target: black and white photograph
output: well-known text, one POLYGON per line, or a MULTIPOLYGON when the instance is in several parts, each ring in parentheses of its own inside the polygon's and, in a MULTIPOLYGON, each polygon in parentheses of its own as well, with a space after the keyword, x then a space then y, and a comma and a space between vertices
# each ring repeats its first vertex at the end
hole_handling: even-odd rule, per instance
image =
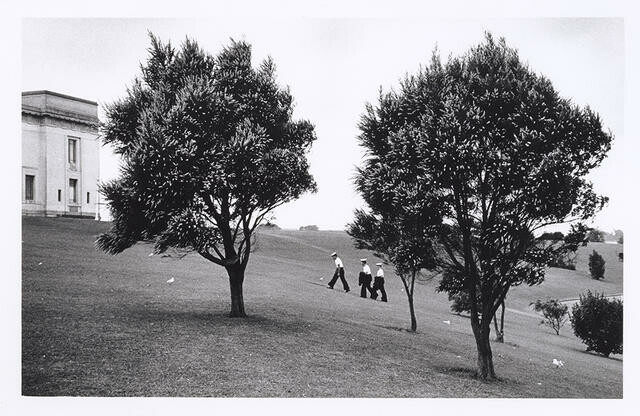
POLYGON ((448 5, 405 0, 397 2, 238 2, 139 3, 128 9, 126 1, 91 9, 76 1, 15 6, 2 33, 11 47, 3 78, 8 147, 2 163, 9 192, 4 210, 6 285, 3 295, 3 414, 164 414, 205 412, 255 414, 336 413, 488 412, 492 403, 507 411, 633 414, 638 322, 636 261, 638 168, 636 81, 638 16, 629 2, 552 5, 456 2, 448 5))

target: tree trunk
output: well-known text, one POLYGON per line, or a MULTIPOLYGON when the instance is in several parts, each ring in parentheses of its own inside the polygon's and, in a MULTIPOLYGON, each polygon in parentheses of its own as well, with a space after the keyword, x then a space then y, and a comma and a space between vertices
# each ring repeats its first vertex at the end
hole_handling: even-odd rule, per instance
POLYGON ((501 332, 500 332, 497 321, 497 317, 495 313, 494 315, 493 320, 496 339, 495 337, 496 342, 504 342, 504 339, 501 332))
POLYGON ((505 307, 505 303, 504 298, 501 304, 501 311, 500 328, 501 342, 504 342, 504 323, 505 307))
POLYGON ((498 327, 497 317, 495 313, 493 318, 495 331, 496 333, 496 341, 502 343, 504 343, 504 317, 505 309, 504 300, 501 305, 502 310, 501 311, 500 327, 498 327))
POLYGON ((417 322, 415 314, 413 301, 413 297, 412 295, 408 295, 408 299, 410 312, 411 322, 411 332, 415 332, 417 329, 417 322))
MULTIPOLYGON (((410 287, 406 277, 401 275, 400 277, 402 282, 405 289, 409 305, 411 322, 411 332, 415 332, 417 329, 417 322, 413 302, 413 285, 410 287)), ((413 275, 413 282, 415 282, 415 272, 413 275)))
POLYGON ((231 299, 231 309, 229 317, 247 317, 244 308, 243 292, 244 268, 241 264, 237 263, 226 267, 227 272, 229 276, 231 299))
POLYGON ((495 374, 490 343, 490 327, 491 319, 489 314, 489 317, 483 317, 482 321, 480 324, 477 319, 472 319, 472 328, 476 342, 478 355, 477 358, 477 376, 483 380, 495 380, 495 374))

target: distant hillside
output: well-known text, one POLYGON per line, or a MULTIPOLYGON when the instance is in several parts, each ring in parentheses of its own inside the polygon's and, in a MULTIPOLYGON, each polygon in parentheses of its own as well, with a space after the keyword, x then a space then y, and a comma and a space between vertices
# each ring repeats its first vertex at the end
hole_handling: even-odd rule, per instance
POLYGON ((617 398, 622 396, 622 355, 610 359, 583 352, 585 348, 566 325, 560 336, 538 324, 541 318, 529 309, 528 302, 548 297, 573 298, 589 287, 609 294, 622 291, 621 264, 615 264, 615 246, 593 244, 579 252, 578 271, 548 269, 546 282, 536 287, 516 287, 508 294, 504 344, 492 343, 499 383, 482 383, 472 378, 476 360, 476 346, 467 317, 452 314, 446 294, 435 292, 436 280, 422 282, 416 287, 415 300, 418 332, 406 332, 409 322, 406 294, 391 265, 386 270, 385 284, 389 303, 360 298, 357 277, 362 256, 376 261, 371 252, 355 249, 351 238, 343 231, 311 232, 262 228, 258 234, 244 282, 244 296, 248 319, 229 319, 229 283, 225 270, 194 254, 182 258, 151 256, 152 246, 142 242, 114 257, 94 249, 95 238, 111 224, 76 219, 24 217, 22 221, 22 395, 32 396, 128 396, 277 397, 535 397, 617 398), (585 273, 584 258, 594 247, 608 260, 605 281, 595 281, 585 273), (332 291, 325 286, 336 268, 329 254, 336 250, 344 262, 351 291, 345 294, 339 282, 332 291), (555 357, 567 363, 561 371, 550 364, 555 357))

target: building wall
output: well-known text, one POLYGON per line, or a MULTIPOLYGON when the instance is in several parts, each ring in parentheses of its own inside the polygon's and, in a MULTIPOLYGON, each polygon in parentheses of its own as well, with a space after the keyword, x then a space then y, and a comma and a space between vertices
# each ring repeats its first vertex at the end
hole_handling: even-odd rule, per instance
POLYGON ((22 211, 29 213, 44 212, 45 204, 44 192, 46 183, 44 174, 45 170, 45 163, 43 155, 45 154, 44 146, 47 143, 41 138, 42 130, 39 126, 27 124, 23 121, 22 128, 22 173, 21 177, 22 183, 22 211), (31 175, 35 176, 35 193, 33 201, 26 201, 26 175, 31 175))
POLYGON ((97 183, 99 176, 99 144, 97 126, 97 104, 84 100, 46 91, 23 93, 22 124, 22 150, 23 154, 22 187, 23 215, 80 215, 90 217, 96 217, 97 183), (35 193, 33 202, 25 200, 25 175, 35 175, 35 193), (77 139, 77 161, 74 167, 69 163, 68 142, 70 138, 77 139), (69 179, 77 179, 77 203, 70 202, 69 179), (87 203, 87 191, 90 195, 87 203))

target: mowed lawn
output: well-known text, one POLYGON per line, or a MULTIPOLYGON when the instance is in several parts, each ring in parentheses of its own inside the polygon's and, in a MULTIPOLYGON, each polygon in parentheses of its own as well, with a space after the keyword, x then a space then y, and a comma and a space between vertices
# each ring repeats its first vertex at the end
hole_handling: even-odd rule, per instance
POLYGON ((616 259, 623 246, 599 244, 581 249, 577 272, 549 269, 546 282, 534 288, 516 287, 507 299, 506 343, 492 343, 498 382, 488 383, 474 379, 475 345, 468 318, 451 313, 446 295, 434 293, 435 281, 423 282, 415 289, 418 333, 410 333, 407 301, 401 283, 388 267, 386 281, 389 303, 360 298, 357 277, 360 256, 375 262, 372 254, 354 249, 351 239, 343 232, 262 230, 245 277, 244 296, 248 319, 227 318, 230 301, 226 271, 193 254, 179 260, 170 257, 150 256, 151 246, 141 243, 115 257, 94 250, 95 237, 109 225, 88 220, 24 217, 23 221, 22 268, 22 394, 46 396, 179 396, 232 397, 547 397, 622 398, 622 356, 604 357, 585 352, 585 346, 573 335, 569 322, 557 337, 551 329, 538 325, 540 319, 527 305, 540 297, 573 298, 589 288, 610 294, 622 293, 622 264, 616 259), (351 293, 343 293, 339 280, 333 291, 325 287, 334 269, 329 254, 336 249, 345 264, 351 293), (594 247, 607 260, 605 280, 599 283, 589 278, 586 258, 594 247), (551 364, 555 357, 566 364, 560 370, 551 364))

